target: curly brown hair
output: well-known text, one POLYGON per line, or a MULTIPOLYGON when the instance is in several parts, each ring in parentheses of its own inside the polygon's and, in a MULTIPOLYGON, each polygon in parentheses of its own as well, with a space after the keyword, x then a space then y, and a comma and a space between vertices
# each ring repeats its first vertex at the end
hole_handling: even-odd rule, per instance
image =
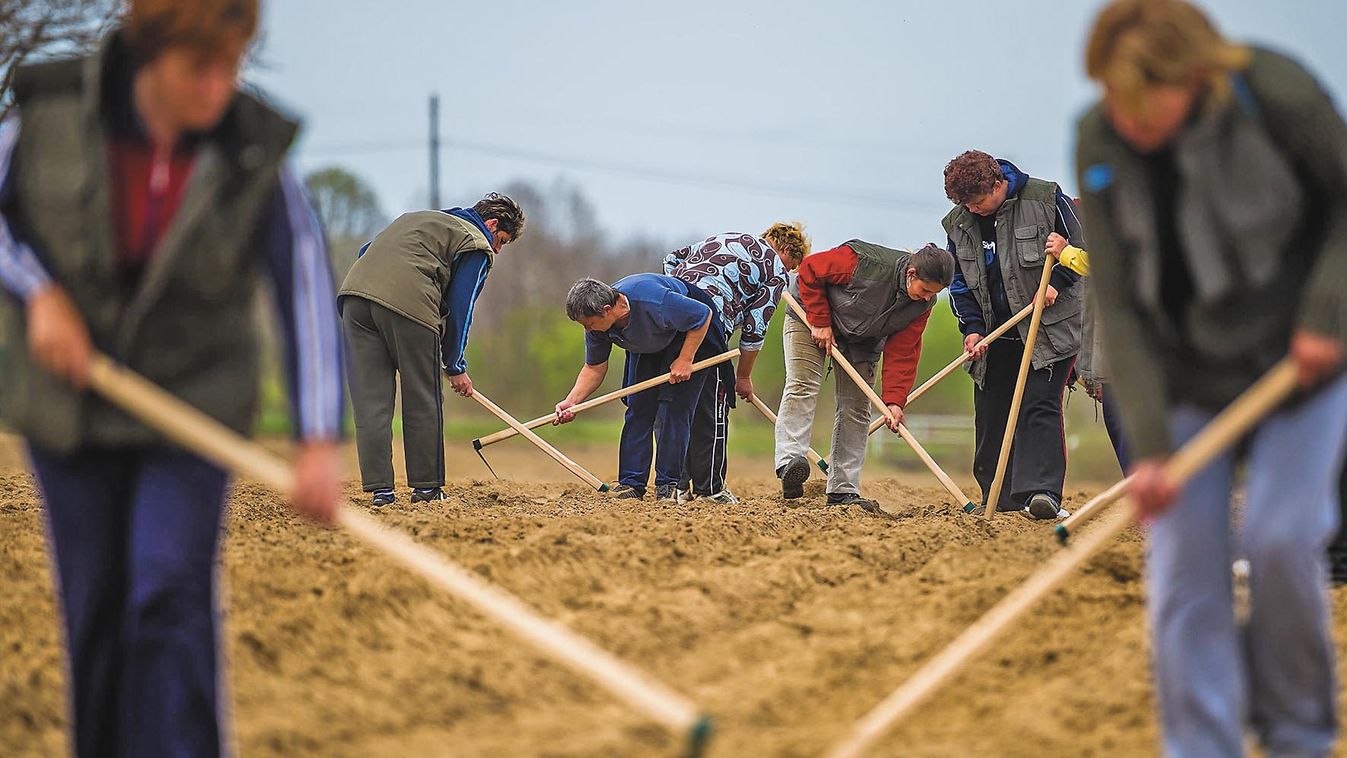
POLYGON ((944 171, 945 192, 949 200, 958 205, 963 205, 985 195, 993 190, 997 182, 1005 178, 995 158, 986 152, 975 150, 969 150, 957 156, 946 164, 944 171))
POLYGON ((784 223, 780 222, 771 225, 762 235, 773 247, 798 265, 811 249, 811 241, 804 233, 804 225, 799 222, 784 223))

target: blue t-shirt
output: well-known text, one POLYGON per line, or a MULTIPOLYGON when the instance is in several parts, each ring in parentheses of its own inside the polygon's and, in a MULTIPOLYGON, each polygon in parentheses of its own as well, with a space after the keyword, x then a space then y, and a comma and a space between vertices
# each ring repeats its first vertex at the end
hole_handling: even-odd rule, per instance
POLYGON ((700 328, 711 315, 710 307, 688 296, 687 284, 673 277, 650 273, 630 275, 614 283, 613 287, 628 300, 630 311, 627 324, 623 327, 616 326, 604 332, 586 331, 586 365, 606 364, 614 344, 633 353, 656 353, 666 349, 679 334, 700 328))

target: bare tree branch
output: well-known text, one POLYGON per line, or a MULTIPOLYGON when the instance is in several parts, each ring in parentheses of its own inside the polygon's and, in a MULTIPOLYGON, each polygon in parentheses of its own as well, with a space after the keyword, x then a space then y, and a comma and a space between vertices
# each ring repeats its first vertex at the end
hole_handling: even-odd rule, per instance
POLYGON ((26 63, 50 58, 83 54, 92 48, 119 18, 122 7, 120 0, 0 0, 0 120, 6 116, 12 106, 11 86, 16 69, 26 63))

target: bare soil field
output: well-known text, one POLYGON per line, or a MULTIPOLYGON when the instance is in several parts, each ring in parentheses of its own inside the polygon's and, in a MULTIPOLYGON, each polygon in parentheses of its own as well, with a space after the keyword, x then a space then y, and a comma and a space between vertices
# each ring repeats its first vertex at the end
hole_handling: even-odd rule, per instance
MULTIPOLYGON (((1058 549, 1047 527, 1011 516, 988 522, 964 514, 924 475, 868 475, 866 488, 895 518, 824 505, 817 477, 797 507, 783 504, 769 466, 732 463, 731 483, 743 504, 616 502, 589 490, 527 446, 510 443, 491 455, 504 480, 491 480, 469 450, 452 452, 450 501, 412 506, 405 499, 377 513, 379 519, 482 575, 692 698, 716 717, 711 756, 812 756, 819 751, 1058 549)), ((409 756, 544 756, 677 755, 683 743, 559 665, 546 661, 484 618, 343 534, 302 523, 268 490, 243 482, 233 488, 222 559, 232 736, 240 755, 409 756)), ((1132 531, 890 736, 876 756, 1060 756, 1156 754, 1157 736, 1147 662, 1140 534, 1132 531)), ((7 755, 50 755, 66 752, 63 665, 39 500, 11 442, 0 446, 0 750, 7 755)), ((576 457, 602 476, 612 467, 611 452, 587 451, 576 457)), ((1078 504, 1099 490, 1072 487, 1068 500, 1078 504)), ((1335 594, 1340 620, 1346 596, 1335 594)))

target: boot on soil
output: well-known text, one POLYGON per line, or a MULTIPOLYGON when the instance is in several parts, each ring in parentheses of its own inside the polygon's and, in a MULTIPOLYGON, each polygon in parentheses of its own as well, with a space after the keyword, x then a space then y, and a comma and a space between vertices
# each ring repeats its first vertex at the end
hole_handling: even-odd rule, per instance
POLYGON ((1049 493, 1041 492, 1032 496, 1024 510, 1025 515, 1034 520, 1049 520, 1064 519, 1070 515, 1068 511, 1060 506, 1055 497, 1049 493))
POLYGON ((882 510, 878 502, 874 500, 865 498, 856 493, 827 493, 826 500, 828 505, 840 506, 856 505, 869 514, 884 517, 891 517, 888 513, 882 510))
POLYGON ((811 466, 806 458, 797 456, 793 458, 780 468, 777 472, 782 482, 782 498, 787 499, 797 499, 804 496, 804 484, 809 478, 811 471, 811 466))
POLYGON ((640 500, 644 498, 645 492, 644 488, 638 488, 625 484, 620 484, 609 490, 610 495, 615 499, 635 499, 640 500))
POLYGON ((678 491, 676 485, 670 484, 665 485, 656 485, 655 501, 668 501, 676 503, 679 502, 678 497, 678 491))
POLYGON ((411 498, 411 503, 419 503, 441 501, 448 500, 447 496, 439 486, 432 488, 420 488, 414 489, 411 498))
POLYGON ((393 504, 396 499, 394 489, 380 489, 373 492, 371 498, 371 505, 375 507, 380 507, 393 504))

